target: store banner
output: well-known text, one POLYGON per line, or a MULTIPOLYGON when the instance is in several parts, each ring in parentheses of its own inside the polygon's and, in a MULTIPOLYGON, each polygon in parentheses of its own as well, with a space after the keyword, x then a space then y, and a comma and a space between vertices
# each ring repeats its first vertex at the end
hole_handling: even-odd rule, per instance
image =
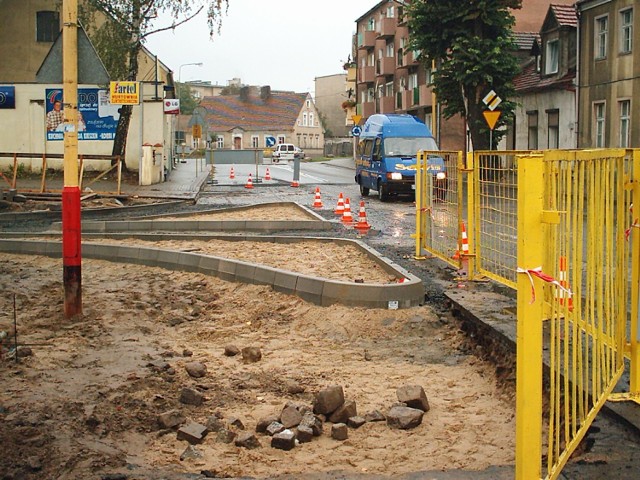
POLYGON ((15 109, 15 86, 0 86, 0 109, 15 109))
MULTIPOLYGON (((78 93, 78 140, 102 140, 109 141, 114 140, 117 125, 119 118, 119 107, 109 103, 109 90, 94 88, 79 88, 78 93)), ((46 111, 45 126, 47 131, 46 135, 47 141, 63 141, 65 128, 70 128, 64 123, 63 93, 63 89, 46 89, 45 96, 46 111)))
POLYGON ((178 115, 180 112, 180 100, 178 99, 165 99, 164 102, 164 113, 167 114, 178 115))

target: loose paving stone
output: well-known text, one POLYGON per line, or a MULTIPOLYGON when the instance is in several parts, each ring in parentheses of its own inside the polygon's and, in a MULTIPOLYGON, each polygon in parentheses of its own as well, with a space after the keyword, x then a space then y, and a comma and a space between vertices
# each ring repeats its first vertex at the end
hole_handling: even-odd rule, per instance
POLYGON ((233 442, 237 436, 236 432, 234 432, 228 429, 224 428, 222 430, 218 431, 216 437, 218 441, 222 443, 229 444, 233 442))
POLYGON ((251 449, 261 448, 261 445, 255 434, 250 432, 242 432, 235 440, 235 446, 251 449))
POLYGON ((157 420, 161 428, 166 429, 170 429, 183 424, 186 420, 179 410, 174 409, 160 414, 158 415, 157 420))
POLYGON ((208 430, 211 432, 219 432, 225 429, 225 423, 219 418, 215 416, 212 416, 208 417, 206 425, 208 430))
POLYGON ((355 401, 347 400, 336 410, 331 415, 328 420, 333 423, 346 423, 350 417, 357 416, 357 409, 355 401))
POLYGON ((198 406, 202 405, 204 399, 203 395, 199 392, 190 388, 186 387, 182 389, 181 394, 179 399, 181 403, 191 405, 198 406))
POLYGON ((302 427, 306 427, 311 429, 314 436, 320 436, 323 431, 323 423, 321 419, 316 416, 311 412, 306 412, 303 417, 298 428, 302 427))
POLYGON ((409 407, 421 410, 425 412, 429 411, 430 407, 425 391, 421 386, 417 385, 409 386, 404 386, 397 389, 397 397, 400 402, 405 404, 409 407))
POLYGON ((311 441, 314 436, 313 430, 309 427, 304 425, 299 425, 296 430, 296 436, 297 440, 301 443, 307 443, 311 441))
POLYGON ((279 422, 273 422, 267 427, 266 432, 268 435, 272 436, 281 432, 285 430, 285 427, 279 422))
POLYGON ((151 368, 153 371, 160 372, 164 371, 170 368, 170 364, 163 360, 161 359, 157 359, 159 360, 154 360, 147 363, 147 367, 151 368))
POLYGON ((192 445, 189 445, 185 450, 180 456, 180 460, 183 461, 187 459, 202 458, 203 454, 199 451, 192 445))
POLYGON ((288 394, 293 395, 297 395, 305 392, 305 388, 301 384, 294 380, 289 379, 285 381, 285 387, 288 394))
POLYGON ((185 440, 192 444, 198 444, 202 442, 208 433, 207 426, 192 422, 180 428, 177 433, 177 440, 185 440))
POLYGON ((328 387, 322 390, 316 395, 314 405, 313 412, 317 414, 331 414, 344 403, 344 394, 342 386, 336 386, 338 385, 328 387))
POLYGON ((235 417, 231 417, 227 420, 227 424, 241 430, 242 430, 246 429, 243 423, 239 418, 235 417))
POLYGON ((266 417, 259 420, 256 426, 256 432, 259 433, 266 433, 267 429, 268 426, 273 423, 279 421, 278 417, 274 415, 271 416, 267 417, 266 417))
POLYGON ((280 418, 280 422, 288 429, 299 425, 303 417, 299 410, 293 405, 289 404, 283 408, 280 418))
POLYGON ((185 365, 186 372, 192 377, 195 378, 200 378, 206 376, 207 372, 206 366, 200 362, 190 362, 185 365))
POLYGON ((224 349, 224 355, 227 356, 235 356, 239 354, 240 354, 240 350, 237 346, 233 345, 226 345, 224 349))
POLYGON ((192 351, 188 349, 184 349, 183 352, 183 357, 189 357, 193 356, 193 352, 192 351))
POLYGON ((255 363, 261 360, 262 356, 260 348, 256 347, 244 347, 241 351, 244 364, 245 363, 255 363))
POLYGON ((331 437, 336 440, 340 440, 340 441, 348 439, 348 429, 346 424, 342 423, 337 423, 332 426, 331 433, 331 437))
POLYGON ((360 416, 352 416, 354 417, 350 417, 347 421, 347 425, 351 428, 355 429, 359 428, 366 423, 366 419, 360 416))
POLYGON ((403 406, 393 406, 387 415, 387 423, 390 428, 407 429, 415 428, 421 424, 424 412, 421 410, 403 406))
POLYGON ((292 450, 295 446, 295 440, 296 438, 294 432, 290 430, 284 430, 272 436, 271 442, 271 446, 274 448, 284 450, 292 450))

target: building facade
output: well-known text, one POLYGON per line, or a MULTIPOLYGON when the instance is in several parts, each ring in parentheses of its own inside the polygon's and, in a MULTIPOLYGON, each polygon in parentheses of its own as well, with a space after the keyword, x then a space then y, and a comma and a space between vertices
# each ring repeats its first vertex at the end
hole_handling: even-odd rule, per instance
POLYGON ((348 101, 347 91, 345 87, 347 80, 347 74, 343 73, 318 77, 315 78, 315 103, 323 124, 326 137, 344 137, 348 135, 349 128, 346 126, 345 117, 345 110, 342 105, 348 101))
POLYGON ((640 14, 638 2, 633 0, 580 0, 576 5, 579 17, 578 119, 578 147, 583 148, 604 147, 609 148, 624 147, 640 147, 640 60, 638 50, 640 46, 640 14))

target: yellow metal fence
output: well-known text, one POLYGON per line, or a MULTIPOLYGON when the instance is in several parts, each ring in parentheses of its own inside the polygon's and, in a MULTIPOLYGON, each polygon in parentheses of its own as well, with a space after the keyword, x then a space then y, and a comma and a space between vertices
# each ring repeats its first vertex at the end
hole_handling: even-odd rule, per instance
POLYGON ((515 151, 476 152, 463 160, 460 152, 419 152, 416 182, 416 258, 438 257, 457 267, 467 267, 470 279, 484 276, 517 289, 517 423, 516 479, 557 478, 606 400, 632 400, 640 403, 640 331, 638 323, 640 291, 640 150, 612 150, 523 152, 515 151), (440 199, 428 169, 430 155, 439 155, 446 160, 448 181, 445 196, 440 199), (623 372, 625 354, 630 360, 630 392, 611 394, 623 372), (468 242, 468 251, 458 254, 463 241, 468 242))

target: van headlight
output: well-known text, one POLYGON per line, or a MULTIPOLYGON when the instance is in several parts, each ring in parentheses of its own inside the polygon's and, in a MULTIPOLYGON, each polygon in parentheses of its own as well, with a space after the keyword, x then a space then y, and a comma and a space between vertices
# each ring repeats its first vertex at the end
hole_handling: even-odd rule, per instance
POLYGON ((391 179, 394 180, 402 180, 402 174, 398 172, 392 172, 390 176, 391 179))
POLYGON ((446 173, 444 172, 439 172, 436 174, 436 178, 439 180, 444 180, 446 177, 446 173))

